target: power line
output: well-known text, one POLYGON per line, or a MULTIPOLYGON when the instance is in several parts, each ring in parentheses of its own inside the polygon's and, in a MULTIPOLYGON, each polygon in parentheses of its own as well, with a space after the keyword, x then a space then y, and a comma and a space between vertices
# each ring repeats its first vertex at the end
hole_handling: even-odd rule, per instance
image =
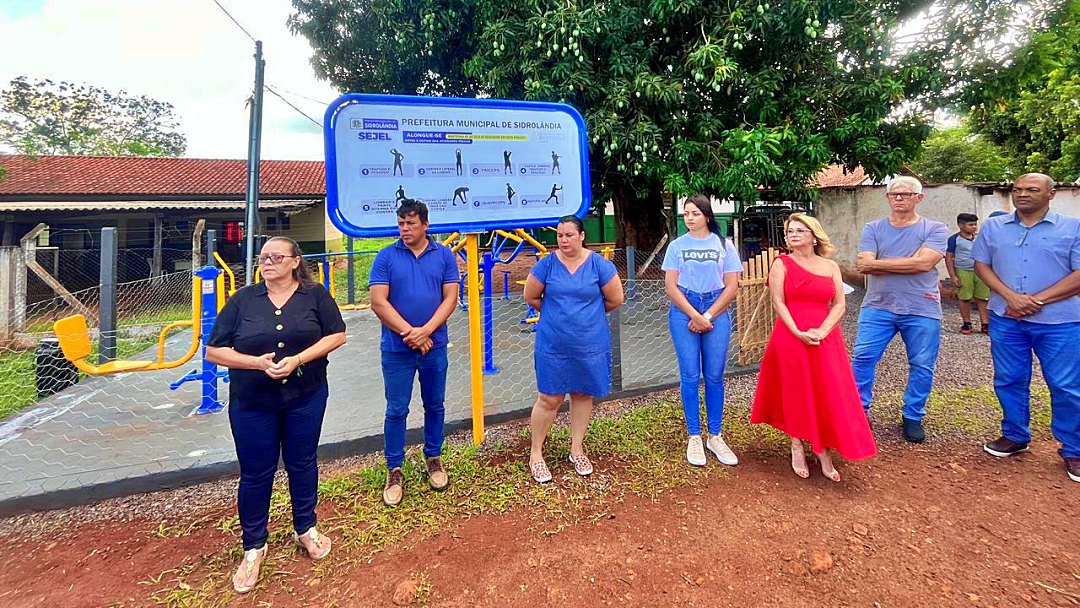
MULTIPOLYGON (((277 85, 272 85, 280 91, 306 100, 315 103, 325 106, 329 105, 329 103, 318 100, 290 90, 284 88, 277 85)), ((265 85, 269 87, 271 85, 265 85)))
POLYGON ((253 41, 251 42, 256 42, 256 39, 237 21, 221 3, 216 0, 212 0, 222 12, 223 11, 230 20, 246 35, 253 41))
POLYGON ((298 108, 284 97, 268 85, 264 85, 265 89, 280 99, 290 107, 297 112, 309 120, 314 124, 321 129, 323 127, 322 123, 316 120, 298 108))

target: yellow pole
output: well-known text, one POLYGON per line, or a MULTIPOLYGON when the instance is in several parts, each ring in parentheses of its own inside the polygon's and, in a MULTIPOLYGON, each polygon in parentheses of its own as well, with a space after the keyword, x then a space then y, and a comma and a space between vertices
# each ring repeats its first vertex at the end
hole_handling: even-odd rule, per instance
POLYGON ((479 446, 484 440, 484 409, 483 386, 483 350, 480 308, 479 261, 479 234, 466 234, 467 287, 470 343, 470 377, 474 443, 479 446))
POLYGON ((515 230, 515 234, 516 234, 523 239, 528 243, 533 246, 541 253, 545 253, 548 251, 546 247, 535 239, 524 230, 519 228, 515 230))

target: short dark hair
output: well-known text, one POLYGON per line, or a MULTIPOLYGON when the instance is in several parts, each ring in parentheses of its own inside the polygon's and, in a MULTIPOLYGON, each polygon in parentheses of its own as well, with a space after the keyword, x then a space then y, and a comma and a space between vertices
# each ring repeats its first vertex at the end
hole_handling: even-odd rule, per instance
POLYGON ((957 224, 965 223, 978 222, 978 216, 970 213, 960 213, 957 217, 957 224))
POLYGON ((574 215, 567 215, 562 217, 558 220, 558 224, 566 223, 570 223, 574 225, 579 233, 585 233, 584 225, 581 219, 574 215))
POLYGON ((397 210, 397 216, 403 219, 413 214, 417 215, 422 223, 428 223, 428 209, 425 203, 415 199, 403 199, 397 210))

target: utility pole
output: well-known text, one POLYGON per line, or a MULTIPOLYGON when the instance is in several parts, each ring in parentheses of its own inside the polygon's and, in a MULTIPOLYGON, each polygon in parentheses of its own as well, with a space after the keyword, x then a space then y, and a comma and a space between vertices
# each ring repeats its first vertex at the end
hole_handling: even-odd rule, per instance
POLYGON ((256 255, 255 248, 255 238, 259 222, 258 212, 262 114, 265 63, 262 52, 262 41, 255 41, 255 86, 250 108, 247 187, 246 191, 245 238, 245 285, 250 285, 253 281, 256 255))

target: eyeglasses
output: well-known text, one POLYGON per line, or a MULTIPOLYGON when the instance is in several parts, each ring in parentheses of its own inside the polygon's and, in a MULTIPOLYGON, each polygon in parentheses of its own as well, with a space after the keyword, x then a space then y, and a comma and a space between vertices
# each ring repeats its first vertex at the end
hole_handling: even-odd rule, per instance
POLYGON ((900 198, 906 200, 919 195, 918 193, 908 192, 890 192, 886 194, 886 198, 900 198))
POLYGON ((808 229, 800 228, 796 228, 794 229, 790 229, 786 230, 786 235, 803 235, 810 234, 812 231, 808 229))
POLYGON ((265 264, 269 262, 272 265, 276 265, 282 262, 286 257, 290 258, 299 256, 281 254, 279 253, 274 253, 270 254, 260 254, 258 257, 258 264, 265 264))

